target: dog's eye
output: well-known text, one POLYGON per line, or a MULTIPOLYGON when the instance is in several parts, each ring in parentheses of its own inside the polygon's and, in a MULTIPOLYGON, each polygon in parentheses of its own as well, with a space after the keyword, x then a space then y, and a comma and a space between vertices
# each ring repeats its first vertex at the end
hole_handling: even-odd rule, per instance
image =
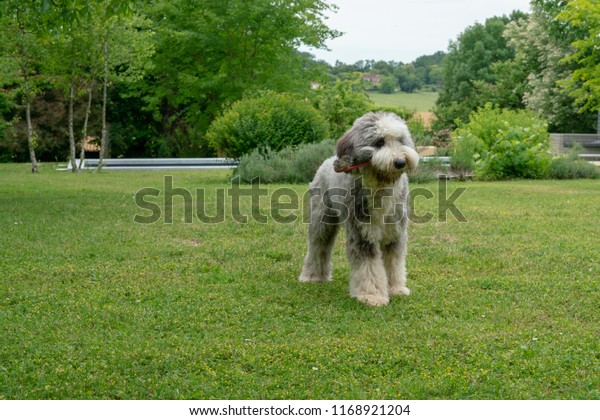
POLYGON ((384 146, 385 144, 385 139, 382 138, 380 139, 375 143, 375 147, 380 148, 384 146))

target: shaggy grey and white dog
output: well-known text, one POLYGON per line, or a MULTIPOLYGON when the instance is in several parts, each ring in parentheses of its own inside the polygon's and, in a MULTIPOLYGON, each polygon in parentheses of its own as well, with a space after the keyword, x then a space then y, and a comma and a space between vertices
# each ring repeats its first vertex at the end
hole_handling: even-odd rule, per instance
POLYGON ((311 193, 308 250, 299 280, 303 282, 330 282, 332 269, 331 258, 336 235, 340 225, 345 225, 347 232, 346 248, 350 269, 350 296, 372 306, 387 305, 391 295, 407 295, 411 292, 406 286, 406 276, 405 261, 407 249, 407 237, 409 194, 407 172, 416 168, 419 158, 407 127, 401 118, 394 113, 367 113, 355 121, 352 128, 337 141, 336 156, 327 159, 318 170, 310 186, 311 193))

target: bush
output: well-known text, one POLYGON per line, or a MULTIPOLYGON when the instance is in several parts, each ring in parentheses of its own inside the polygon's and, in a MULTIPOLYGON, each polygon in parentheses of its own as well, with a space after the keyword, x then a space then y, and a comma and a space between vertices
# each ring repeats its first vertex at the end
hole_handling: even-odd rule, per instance
POLYGON ((438 179, 440 175, 447 173, 446 169, 443 165, 439 159, 432 159, 426 162, 421 161, 415 170, 409 174, 409 178, 411 182, 416 184, 423 183, 427 183, 435 181, 438 179))
POLYGON ((452 141, 452 147, 451 152, 452 156, 451 163, 451 168, 456 174, 460 180, 464 180, 470 173, 474 172, 476 166, 475 161, 476 156, 482 149, 482 142, 478 138, 471 134, 466 134, 457 141, 452 141))
POLYGON ((294 147, 287 147, 279 151, 274 151, 268 147, 261 151, 257 149, 241 158, 235 174, 240 176, 240 181, 248 183, 255 178, 259 178, 261 183, 306 183, 311 181, 316 171, 325 159, 334 155, 335 151, 335 141, 329 139, 318 143, 301 145, 294 147))
POLYGON ((477 175, 484 179, 533 178, 543 178, 548 176, 551 162, 551 158, 549 150, 549 136, 546 123, 527 111, 522 110, 518 111, 494 108, 489 104, 471 114, 469 123, 461 125, 455 132, 453 137, 454 149, 460 151, 466 155, 467 151, 474 150, 474 157, 477 175))
POLYGON ((557 157, 552 160, 550 171, 550 176, 555 179, 569 179, 588 178, 593 179, 600 178, 600 168, 585 160, 579 158, 579 154, 582 149, 581 145, 576 144, 573 148, 572 152, 567 155, 557 157))
POLYGON ((496 141, 480 162, 477 168, 477 173, 481 178, 493 180, 498 179, 525 178, 538 179, 547 177, 551 162, 551 158, 547 143, 538 142, 537 138, 526 127, 511 127, 503 131, 499 131, 496 141))
POLYGON ((244 99, 233 104, 231 108, 214 121, 208 131, 206 137, 211 146, 217 150, 219 155, 231 157, 238 157, 248 153, 257 148, 268 148, 273 151, 277 151, 287 146, 317 142, 323 140, 327 133, 327 123, 315 108, 307 101, 295 98, 290 95, 270 92, 265 92, 257 96, 244 99))

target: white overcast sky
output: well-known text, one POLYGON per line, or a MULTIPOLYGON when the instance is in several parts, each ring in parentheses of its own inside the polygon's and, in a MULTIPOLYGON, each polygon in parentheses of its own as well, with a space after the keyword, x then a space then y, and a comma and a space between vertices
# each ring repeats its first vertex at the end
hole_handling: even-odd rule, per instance
POLYGON ((342 36, 328 43, 328 48, 332 51, 316 50, 309 50, 318 59, 322 59, 332 64, 339 60, 348 64, 352 64, 360 60, 372 59, 376 60, 410 62, 421 55, 432 54, 439 50, 446 51, 450 40, 455 40, 464 29, 476 22, 483 23, 490 17, 510 14, 513 10, 530 11, 528 0, 329 0, 339 7, 337 13, 329 13, 327 23, 330 28, 345 32, 342 36))

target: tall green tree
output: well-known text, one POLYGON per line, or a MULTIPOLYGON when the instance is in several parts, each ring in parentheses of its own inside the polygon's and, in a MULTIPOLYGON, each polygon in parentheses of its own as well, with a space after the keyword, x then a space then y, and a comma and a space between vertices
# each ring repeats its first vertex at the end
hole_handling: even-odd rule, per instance
POLYGON ((556 17, 561 21, 579 30, 580 34, 571 44, 576 50, 564 60, 568 63, 574 63, 578 66, 566 81, 566 86, 575 98, 582 111, 600 111, 600 0, 573 0, 568 3, 565 9, 556 17))
POLYGON ((22 99, 21 103, 25 110, 27 129, 27 140, 32 172, 38 172, 38 163, 36 155, 36 136, 32 122, 31 113, 33 99, 38 92, 41 65, 45 51, 43 47, 38 41, 38 35, 42 30, 41 24, 43 12, 39 3, 34 0, 6 0, 0 3, 0 36, 2 43, 1 49, 3 58, 1 71, 4 81, 11 80, 18 84, 22 99))
POLYGON ((325 13, 332 8, 326 1, 317 0, 156 0, 149 11, 156 35, 156 55, 154 59, 154 69, 147 79, 148 105, 165 126, 174 132, 203 133, 225 105, 241 98, 246 91, 269 89, 277 92, 306 90, 317 74, 305 55, 298 53, 297 48, 303 45, 319 48, 324 47, 326 41, 339 34, 325 26, 325 13))
POLYGON ((508 63, 513 72, 519 71, 523 73, 523 103, 541 117, 548 121, 550 132, 589 132, 595 128, 595 116, 589 112, 581 112, 571 93, 577 89, 576 84, 564 85, 564 81, 570 79, 578 64, 564 59, 573 52, 572 42, 585 34, 575 26, 566 24, 555 18, 565 9, 567 2, 556 0, 532 0, 531 4, 532 12, 527 19, 520 19, 509 24, 505 33, 509 44, 516 52, 515 58, 508 63))
POLYGON ((441 125, 450 126, 458 119, 466 121, 472 111, 484 105, 486 101, 486 95, 481 95, 481 87, 487 85, 495 85, 503 72, 498 71, 497 63, 505 62, 515 57, 515 49, 507 45, 507 41, 503 34, 507 24, 525 15, 520 12, 514 12, 510 17, 494 17, 486 20, 484 24, 477 23, 469 27, 459 36, 457 40, 450 43, 449 51, 443 62, 443 87, 437 102, 436 112, 441 125))
POLYGON ((67 102, 68 115, 67 120, 67 129, 69 140, 69 159, 74 173, 80 169, 76 163, 76 146, 74 122, 74 104, 76 100, 82 93, 86 93, 88 98, 86 102, 85 119, 81 144, 81 157, 84 158, 84 149, 83 144, 87 135, 87 123, 90 111, 93 86, 99 75, 99 60, 100 52, 95 42, 96 36, 93 25, 89 23, 91 19, 85 21, 69 22, 55 25, 49 36, 50 44, 48 57, 45 63, 45 70, 54 82, 54 85, 62 90, 67 102))
MULTIPOLYGON (((131 83, 141 78, 145 67, 154 49, 150 41, 151 34, 144 19, 134 13, 134 6, 139 5, 132 0, 102 0, 91 2, 87 0, 42 0, 43 8, 46 9, 45 19, 50 21, 52 29, 51 33, 57 41, 55 61, 58 69, 57 76, 67 88, 69 108, 69 119, 70 157, 75 171, 75 152, 72 122, 72 104, 78 87, 83 81, 87 88, 88 100, 86 104, 91 105, 92 89, 97 79, 101 79, 102 91, 102 105, 101 118, 102 124, 100 158, 98 167, 101 168, 109 148, 107 113, 108 91, 109 85, 117 80, 126 80, 131 83)), ((87 126, 88 108, 84 125, 87 126)), ((84 127, 83 146, 86 136, 84 127)))

